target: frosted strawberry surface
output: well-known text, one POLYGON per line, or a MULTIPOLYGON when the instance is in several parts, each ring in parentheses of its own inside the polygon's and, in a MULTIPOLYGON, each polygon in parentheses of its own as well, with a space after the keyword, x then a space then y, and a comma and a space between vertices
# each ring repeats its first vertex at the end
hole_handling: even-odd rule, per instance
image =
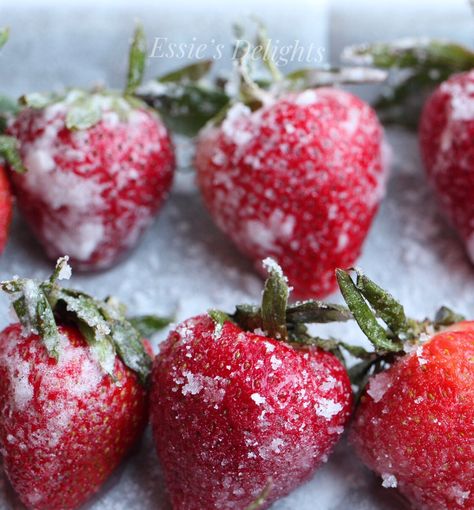
POLYGON ((271 481, 272 486, 265 507, 301 483, 322 463, 327 461, 330 452, 343 431, 350 414, 352 401, 350 383, 344 368, 334 356, 317 349, 297 349, 255 333, 247 332, 230 323, 216 326, 209 316, 198 316, 179 325, 163 346, 153 368, 153 389, 150 403, 153 429, 159 454, 166 469, 167 482, 175 510, 222 509, 242 509, 251 504, 271 481))
MULTIPOLYGON (((98 297, 113 293, 136 314, 154 312, 175 314, 177 323, 213 308, 231 311, 236 303, 258 303, 261 298, 262 281, 248 261, 239 254, 232 243, 220 233, 205 211, 191 174, 181 173, 177 178, 169 200, 131 258, 107 272, 91 276, 75 274, 74 285, 98 297)), ((418 154, 417 140, 411 134, 388 128, 387 137, 392 147, 393 159, 386 197, 375 219, 358 263, 382 286, 390 289, 406 306, 407 312, 416 317, 432 316, 440 304, 448 305, 469 317, 474 315, 474 272, 465 254, 464 248, 441 214, 426 180, 418 154)), ((272 510, 407 510, 408 506, 392 487, 396 481, 388 476, 383 480, 374 476, 360 464, 343 437, 330 457, 302 486, 271 506, 272 510)), ((86 510, 171 510, 165 493, 163 477, 148 430, 139 449, 112 477, 94 500, 86 505, 86 510)), ((23 222, 17 217, 14 221, 11 240, 0 260, 0 279, 11 278, 12 274, 29 275, 44 278, 50 274, 51 266, 31 238, 23 222)), ((0 485, 0 510, 23 509, 5 479, 0 485)), ((348 323, 337 328, 339 335, 350 341, 364 343, 357 328, 348 323)), ((7 297, 1 296, 0 318, 2 328, 11 322, 7 297)), ((370 388, 374 395, 383 396, 384 387, 383 380, 370 388)), ((335 334, 334 327, 322 326, 316 330, 321 334, 335 334)), ((157 343, 165 339, 168 332, 158 334, 157 343)), ((247 404, 262 409, 252 398, 247 404)), ((271 371, 271 354, 267 365, 271 371)), ((186 377, 180 391, 188 382, 186 377)))
POLYGON ((71 130, 66 127, 66 120, 77 94, 73 90, 64 99, 41 110, 26 109, 11 126, 10 131, 21 140, 22 158, 29 171, 23 175, 14 174, 13 179, 21 210, 49 256, 54 260, 67 252, 76 269, 95 270, 111 266, 135 246, 143 232, 151 223, 155 214, 162 205, 171 184, 174 161, 169 137, 157 115, 144 108, 135 110, 122 98, 97 94, 93 96, 93 104, 102 111, 102 120, 88 129, 71 130))
POLYGON ((334 271, 338 267, 349 267, 355 262, 384 192, 386 173, 382 129, 373 110, 358 98, 342 90, 322 88, 295 94, 289 94, 255 112, 240 103, 232 107, 220 128, 208 127, 199 137, 196 158, 198 180, 206 205, 217 224, 235 243, 236 247, 253 260, 257 268, 261 268, 261 260, 268 256, 274 257, 282 267, 297 295, 302 298, 323 297, 335 289, 334 271))

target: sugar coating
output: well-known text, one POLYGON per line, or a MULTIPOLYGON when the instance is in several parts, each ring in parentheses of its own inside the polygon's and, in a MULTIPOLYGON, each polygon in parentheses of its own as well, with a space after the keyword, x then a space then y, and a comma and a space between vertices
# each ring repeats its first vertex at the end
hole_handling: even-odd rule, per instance
POLYGON ((166 194, 171 182, 174 163, 170 141, 163 125, 155 114, 143 109, 132 109, 125 99, 98 94, 92 95, 92 104, 102 112, 102 121, 87 130, 68 130, 65 126, 65 117, 71 111, 74 91, 63 100, 39 110, 25 109, 9 128, 21 141, 21 154, 28 172, 14 177, 18 193, 20 207, 50 257, 55 258, 68 253, 75 267, 81 269, 106 267, 112 264, 120 254, 135 244, 143 231, 148 226, 166 194))
POLYGON ((195 507, 199 508, 244 509, 259 495, 271 476, 273 486, 269 503, 297 486, 325 460, 342 432, 350 412, 351 392, 347 374, 334 356, 315 349, 295 349, 287 344, 255 333, 245 333, 232 323, 226 322, 218 339, 214 338, 214 322, 207 316, 199 316, 179 324, 161 347, 161 352, 154 362, 151 402, 152 424, 156 443, 173 505, 179 508, 195 507), (183 475, 177 478, 176 469, 183 475))
POLYGON ((356 258, 385 189, 386 161, 382 129, 370 107, 350 94, 337 89, 322 88, 297 94, 290 94, 253 112, 239 102, 231 108, 221 127, 207 127, 200 136, 197 144, 196 163, 198 181, 205 203, 217 224, 235 243, 241 251, 252 258, 260 271, 261 260, 270 257, 280 264, 299 297, 323 296, 335 288, 334 271, 336 267, 350 267, 356 258))

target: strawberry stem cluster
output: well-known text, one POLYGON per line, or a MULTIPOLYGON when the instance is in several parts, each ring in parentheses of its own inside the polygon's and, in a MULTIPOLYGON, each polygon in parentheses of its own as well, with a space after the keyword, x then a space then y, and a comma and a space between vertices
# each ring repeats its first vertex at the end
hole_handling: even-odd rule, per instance
POLYGON ((265 282, 260 306, 244 304, 237 305, 234 313, 230 314, 217 310, 209 310, 209 315, 220 327, 227 321, 233 322, 246 331, 260 331, 272 338, 289 343, 305 345, 314 345, 336 353, 340 358, 339 343, 333 339, 327 339, 311 336, 306 325, 310 324, 348 321, 353 319, 352 313, 347 307, 336 304, 327 303, 316 300, 308 300, 289 304, 288 300, 290 291, 287 280, 278 264, 271 259, 266 259, 264 263, 269 275, 265 282))
POLYGON ((98 300, 80 291, 61 287, 57 282, 62 279, 68 279, 71 273, 67 256, 59 259, 53 274, 49 279, 42 282, 30 279, 15 278, 1 283, 0 288, 12 296, 14 310, 26 333, 39 335, 50 356, 57 359, 60 355, 61 336, 59 326, 63 324, 74 324, 81 333, 104 372, 114 377, 115 356, 118 355, 127 367, 136 372, 141 382, 145 384, 151 369, 152 360, 144 348, 142 341, 144 334, 149 335, 166 326, 171 320, 152 316, 138 317, 130 320, 126 320, 126 308, 114 298, 110 297, 103 300, 98 300))
POLYGON ((387 364, 392 364, 398 356, 403 356, 413 346, 419 343, 423 334, 429 335, 443 328, 464 320, 463 316, 444 306, 439 309, 434 320, 417 321, 406 316, 404 308, 393 296, 370 279, 359 269, 347 271, 337 269, 336 274, 340 290, 354 318, 362 331, 374 347, 374 351, 370 352, 361 347, 353 346, 340 342, 341 346, 353 356, 362 360, 349 370, 352 382, 363 388, 369 377, 385 368, 387 364), (355 273, 355 280, 350 274, 355 273))

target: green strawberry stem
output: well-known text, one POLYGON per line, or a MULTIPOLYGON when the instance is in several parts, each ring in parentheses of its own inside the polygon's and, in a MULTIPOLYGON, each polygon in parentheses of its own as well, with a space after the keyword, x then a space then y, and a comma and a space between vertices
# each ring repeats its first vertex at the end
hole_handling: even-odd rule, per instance
POLYGON ((132 42, 129 52, 129 64, 125 91, 125 95, 132 95, 142 82, 145 70, 146 60, 146 38, 143 26, 141 23, 137 23, 136 26, 132 42))
POLYGON ((290 292, 287 281, 280 267, 274 260, 267 258, 263 263, 269 275, 265 282, 260 306, 244 304, 236 306, 235 312, 231 314, 217 310, 209 310, 209 315, 216 324, 216 328, 222 328, 226 322, 233 322, 245 331, 260 332, 274 339, 294 344, 318 346, 325 350, 330 351, 342 359, 342 355, 340 351, 340 342, 332 338, 326 339, 313 336, 308 332, 307 324, 311 324, 348 321, 353 319, 352 314, 348 308, 340 305, 311 300, 289 304, 288 299, 290 292))
POLYGON ((112 297, 102 301, 94 298, 80 291, 61 287, 58 282, 71 277, 71 270, 68 264, 68 257, 62 257, 58 261, 53 273, 49 279, 42 282, 30 279, 22 279, 18 278, 0 283, 1 289, 12 296, 13 306, 18 318, 26 333, 39 335, 50 356, 57 360, 61 354, 61 338, 58 325, 72 323, 78 328, 104 372, 114 377, 115 356, 119 356, 125 365, 137 374, 142 384, 146 384, 151 368, 152 360, 144 348, 142 341, 145 331, 147 337, 169 324, 170 319, 147 316, 128 320, 125 316, 126 310, 124 306, 112 297))

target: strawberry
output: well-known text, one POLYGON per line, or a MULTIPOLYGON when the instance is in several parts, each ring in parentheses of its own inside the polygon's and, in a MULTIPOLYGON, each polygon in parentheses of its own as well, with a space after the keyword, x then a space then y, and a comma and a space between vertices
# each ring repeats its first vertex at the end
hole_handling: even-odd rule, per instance
POLYGON ((470 259, 474 264, 474 204, 472 198, 474 194, 474 178, 471 171, 474 159, 474 145, 471 140, 474 129, 474 70, 455 75, 440 85, 427 101, 422 112, 419 131, 420 147, 427 174, 438 196, 444 210, 464 242, 470 259))
POLYGON ((10 184, 6 173, 2 165, 0 165, 0 254, 4 249, 7 241, 12 215, 12 207, 13 203, 12 198, 10 184))
POLYGON ((142 345, 139 331, 123 317, 123 310, 115 300, 99 301, 77 291, 60 287, 56 281, 71 274, 66 258, 62 258, 52 278, 45 282, 17 278, 1 284, 3 289, 14 296, 14 307, 20 322, 10 325, 0 333, 0 445, 5 473, 27 509, 44 510, 74 510, 94 494, 140 438, 147 421, 147 392, 144 384, 151 366, 151 359, 142 345))
POLYGON ((282 266, 296 295, 301 298, 312 296, 323 297, 336 289, 334 272, 337 267, 351 265, 358 257, 383 194, 385 178, 383 154, 383 130, 370 106, 352 94, 336 88, 325 87, 314 89, 314 78, 310 84, 304 77, 311 76, 309 71, 295 73, 290 77, 278 77, 274 90, 261 90, 248 76, 243 52, 240 69, 242 85, 239 97, 219 120, 205 127, 198 138, 195 163, 198 183, 205 203, 216 224, 232 239, 236 246, 260 268, 259 260, 270 255, 282 266), (299 90, 288 93, 287 88, 299 90))
POLYGON ((351 316, 341 307, 310 301, 287 306, 288 287, 279 267, 272 261, 267 264, 271 274, 266 283, 261 307, 238 306, 232 316, 217 311, 191 318, 178 325, 169 335, 153 365, 150 411, 154 438, 174 510, 197 510, 265 508, 306 480, 322 462, 326 461, 331 450, 343 431, 351 410, 352 392, 346 371, 335 355, 320 348, 327 343, 309 336, 304 323, 347 319, 351 316))
POLYGON ((474 322, 466 320, 443 307, 433 323, 429 321, 418 322, 406 318, 403 308, 394 298, 359 272, 355 284, 348 273, 340 271, 338 276, 342 292, 361 328, 376 347, 376 352, 366 353, 359 349, 354 352, 365 359, 352 370, 353 375, 363 376, 363 385, 368 381, 357 408, 350 435, 351 442, 363 462, 383 478, 383 487, 397 487, 408 499, 414 508, 421 510, 466 510, 474 507, 474 322), (382 319, 390 329, 385 330, 375 316, 382 319))
POLYGON ((144 34, 139 26, 130 53, 129 81, 125 93, 102 90, 89 92, 73 89, 63 95, 47 96, 32 94, 23 98, 24 108, 9 128, 9 132, 21 142, 20 152, 28 173, 12 175, 19 206, 29 225, 50 258, 54 259, 66 252, 79 270, 97 270, 107 268, 120 260, 126 252, 135 246, 144 230, 151 222, 166 197, 171 185, 174 167, 173 148, 166 128, 156 113, 132 95, 141 80, 144 64, 144 34))
MULTIPOLYGON (((18 152, 18 142, 13 138, 3 134, 7 123, 7 118, 11 111, 15 109, 7 98, 0 96, 0 254, 4 249, 7 241, 12 215, 13 199, 12 201, 11 187, 2 160, 8 163, 12 169, 18 172, 24 171, 18 152)), ((0 28, 0 50, 7 40, 9 35, 9 30, 5 28, 0 28)))

